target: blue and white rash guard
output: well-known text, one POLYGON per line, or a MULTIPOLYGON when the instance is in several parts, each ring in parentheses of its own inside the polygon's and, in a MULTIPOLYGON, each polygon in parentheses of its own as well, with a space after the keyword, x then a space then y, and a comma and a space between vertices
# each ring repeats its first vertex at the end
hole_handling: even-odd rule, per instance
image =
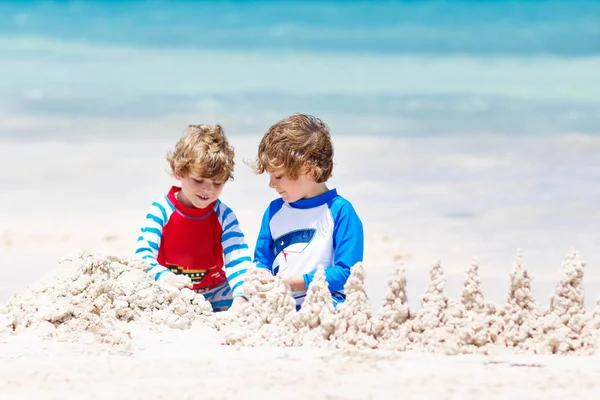
MULTIPOLYGON (((255 249, 254 261, 258 267, 269 270, 273 275, 281 274, 287 276, 302 276, 307 288, 312 281, 318 265, 323 264, 327 282, 334 301, 334 306, 345 300, 344 286, 350 274, 350 269, 354 264, 363 260, 364 244, 363 225, 350 202, 337 194, 336 189, 332 189, 323 194, 312 198, 302 199, 292 203, 285 203, 281 197, 271 202, 264 214, 255 249)), ((298 310, 306 297, 306 291, 293 292, 298 310)))

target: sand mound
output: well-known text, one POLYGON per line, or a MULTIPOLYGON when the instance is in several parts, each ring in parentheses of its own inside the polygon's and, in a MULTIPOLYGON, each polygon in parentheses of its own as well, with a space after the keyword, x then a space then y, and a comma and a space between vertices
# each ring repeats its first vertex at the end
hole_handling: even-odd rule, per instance
POLYGON ((408 297, 406 291, 406 284, 407 282, 403 263, 398 261, 395 265, 388 283, 385 296, 380 310, 375 317, 375 332, 380 341, 380 347, 398 350, 406 350, 408 344, 406 340, 408 333, 408 324, 404 324, 413 316, 408 305, 408 297))
POLYGON ((584 308, 583 280, 585 264, 580 254, 571 250, 565 257, 558 282, 546 310, 541 310, 531 291, 531 278, 520 250, 510 278, 508 298, 505 304, 495 305, 485 301, 477 261, 473 260, 467 269, 461 297, 457 300, 448 299, 444 292, 446 282, 441 261, 431 263, 429 285, 421 297, 421 308, 409 310, 403 264, 398 262, 389 280, 386 295, 379 313, 372 315, 364 287, 365 271, 362 262, 353 266, 345 287, 346 301, 334 309, 322 265, 318 268, 302 308, 298 312, 287 281, 278 275, 272 282, 261 281, 256 267, 249 269, 245 279, 245 292, 249 300, 234 312, 214 313, 202 296, 186 289, 180 290, 154 282, 146 274, 146 264, 133 260, 85 255, 70 261, 60 270, 10 299, 0 310, 0 339, 32 336, 54 340, 99 342, 127 345, 133 328, 162 332, 168 329, 187 329, 196 323, 219 331, 221 344, 245 346, 312 346, 343 349, 349 348, 411 350, 450 354, 510 352, 548 354, 593 354, 600 327, 600 300, 596 310, 589 311, 584 308))
POLYGON ((332 340, 336 342, 337 347, 347 348, 357 346, 361 347, 374 348, 378 347, 378 340, 374 337, 378 329, 372 318, 367 296, 364 286, 365 273, 362 263, 358 263, 351 269, 351 273, 345 285, 344 289, 347 296, 345 302, 339 305, 336 314, 334 330, 332 340))
POLYGON ((139 261, 110 257, 83 256, 64 262, 56 273, 41 280, 38 284, 12 296, 0 309, 0 337, 24 335, 61 341, 104 342, 114 344, 127 344, 131 338, 132 322, 146 329, 159 331, 164 328, 184 329, 190 327, 193 322, 212 313, 211 305, 200 295, 190 290, 182 290, 153 282, 145 271, 147 265, 139 261))
POLYGON ((332 335, 336 329, 335 310, 334 310, 332 297, 327 284, 323 266, 319 265, 312 282, 307 291, 307 296, 300 310, 292 321, 293 327, 297 332, 299 344, 310 345, 323 347, 328 345, 332 335))
POLYGON ((449 300, 444 292, 446 282, 441 262, 432 262, 430 270, 430 283, 421 298, 421 307, 416 310, 409 310, 406 291, 406 280, 402 263, 397 264, 390 279, 382 307, 376 316, 371 315, 364 287, 364 268, 361 262, 353 267, 345 288, 347 299, 334 311, 331 306, 331 299, 321 266, 309 288, 307 298, 300 312, 293 312, 293 301, 285 281, 277 277, 272 287, 263 287, 251 274, 247 281, 251 287, 262 288, 250 291, 250 300, 233 330, 237 334, 228 336, 227 344, 250 345, 264 345, 271 344, 281 346, 314 345, 341 348, 377 348, 424 351, 448 354, 516 352, 545 354, 560 353, 591 354, 600 328, 600 304, 594 313, 587 312, 584 307, 582 282, 585 263, 577 252, 569 252, 565 258, 560 279, 552 296, 549 309, 542 312, 531 291, 531 277, 523 261, 523 253, 519 251, 515 265, 510 274, 510 285, 507 302, 499 306, 485 301, 480 279, 478 261, 473 259, 467 270, 461 297, 458 301, 449 300))
POLYGON ((279 346, 291 346, 299 344, 298 338, 290 333, 293 327, 293 321, 296 317, 296 305, 289 286, 281 277, 276 276, 273 282, 266 284, 261 283, 258 276, 256 267, 250 267, 245 275, 244 292, 248 298, 248 302, 243 304, 229 324, 223 328, 224 344, 238 344, 246 346, 274 345, 279 346))
POLYGON ((593 324, 593 313, 588 313, 584 305, 583 279, 585 263, 578 253, 570 250, 564 258, 560 279, 551 295, 549 308, 544 314, 537 329, 531 339, 539 346, 538 353, 561 353, 590 354, 594 353, 595 339, 593 324))

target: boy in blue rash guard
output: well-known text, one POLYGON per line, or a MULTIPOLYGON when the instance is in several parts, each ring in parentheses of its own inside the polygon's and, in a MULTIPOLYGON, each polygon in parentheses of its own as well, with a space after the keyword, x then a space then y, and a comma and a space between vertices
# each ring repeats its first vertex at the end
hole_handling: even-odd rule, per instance
POLYGON ((255 249, 254 261, 261 272, 262 280, 272 280, 274 275, 282 275, 287 279, 299 310, 306 296, 307 289, 313 278, 319 264, 324 265, 326 278, 335 306, 345 300, 344 286, 350 274, 350 269, 354 264, 363 260, 364 241, 363 226, 351 203, 337 193, 336 189, 329 189, 326 184, 332 173, 333 165, 333 147, 327 125, 313 115, 294 114, 272 125, 259 144, 258 155, 254 167, 256 174, 267 172, 270 177, 269 186, 277 191, 281 197, 271 202, 264 214, 255 249))

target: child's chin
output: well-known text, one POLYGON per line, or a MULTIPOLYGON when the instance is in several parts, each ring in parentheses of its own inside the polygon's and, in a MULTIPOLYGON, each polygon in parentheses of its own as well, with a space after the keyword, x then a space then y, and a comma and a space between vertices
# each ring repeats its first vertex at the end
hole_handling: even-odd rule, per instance
POLYGON ((298 199, 295 199, 289 196, 282 196, 282 200, 283 198, 284 202, 289 203, 295 202, 298 199))
POLYGON ((194 203, 194 206, 197 208, 205 208, 209 206, 212 202, 212 199, 208 199, 210 200, 199 200, 194 203))

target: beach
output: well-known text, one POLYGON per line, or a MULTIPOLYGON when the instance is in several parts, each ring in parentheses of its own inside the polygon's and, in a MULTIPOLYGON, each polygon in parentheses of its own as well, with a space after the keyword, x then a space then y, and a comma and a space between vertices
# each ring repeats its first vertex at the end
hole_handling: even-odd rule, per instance
MULTIPOLYGON (((480 155, 488 146, 497 149, 498 143, 480 143, 481 148, 466 155, 453 141, 446 144, 378 138, 341 138, 334 140, 338 158, 332 186, 352 200, 365 225, 365 284, 373 314, 379 310, 393 266, 400 259, 406 267, 408 304, 415 310, 420 307, 420 298, 429 282, 429 263, 439 258, 447 278, 446 295, 458 301, 471 258, 478 255, 484 298, 501 305, 508 297, 509 273, 516 259, 517 248, 523 248, 525 263, 533 274, 532 290, 543 306, 556 284, 563 256, 573 245, 585 257, 585 304, 593 311, 598 293, 598 243, 594 241, 588 208, 574 205, 570 208, 561 204, 529 205, 524 200, 536 196, 525 179, 489 181, 489 176, 507 175, 524 176, 527 172, 561 169, 560 163, 546 164, 544 157, 533 157, 533 148, 544 154, 555 148, 571 148, 562 163, 590 165, 599 142, 595 138, 575 137, 525 142, 520 153, 511 149, 511 162, 480 155), (424 175, 432 164, 453 176, 449 166, 468 177, 457 191, 454 183, 414 178, 414 170, 424 175), (513 196, 516 204, 478 212, 476 204, 489 204, 499 195, 513 196), (474 213, 470 216, 448 215, 450 210, 474 213), (486 173, 472 171, 483 163, 487 163, 486 173)), ((474 398, 482 396, 528 398, 575 396, 591 399, 597 388, 597 356, 566 355, 442 355, 416 351, 352 350, 230 346, 220 344, 219 333, 201 326, 153 333, 138 328, 127 348, 4 335, 0 345, 2 371, 1 390, 10 398, 26 398, 35 395, 45 398, 196 398, 200 393, 207 398, 227 398, 253 394, 263 397, 390 398, 400 393, 409 398, 474 398)), ((164 160, 166 143, 119 143, 23 145, 12 143, 2 147, 4 160, 11 159, 13 168, 26 172, 30 167, 32 180, 3 193, 4 208, 2 237, 3 269, 3 301, 36 282, 44 273, 51 276, 58 260, 81 253, 128 256, 133 250, 138 228, 148 205, 174 182, 164 160), (50 150, 53 155, 38 172, 27 160, 40 159, 50 150), (16 265, 21 272, 12 274, 16 265)), ((253 249, 263 208, 273 198, 264 176, 255 176, 243 162, 253 156, 257 138, 232 138, 238 157, 235 180, 227 184, 221 199, 234 209, 253 249)), ((594 176, 579 175, 579 181, 565 174, 564 178, 581 197, 594 176)), ((580 204, 591 203, 589 198, 579 198, 580 204)), ((6 170, 5 181, 13 176, 6 170)))
POLYGON ((9 399, 25 399, 34 396, 50 399, 104 399, 125 398, 136 399, 197 398, 228 399, 241 396, 258 396, 268 399, 285 398, 372 399, 395 398, 399 395, 409 399, 475 399, 483 397, 497 399, 512 397, 521 399, 570 398, 594 399, 598 389, 598 358, 558 357, 503 357, 459 356, 451 357, 428 354, 346 353, 311 352, 305 349, 253 348, 240 350, 232 347, 221 348, 200 344, 191 349, 176 342, 190 339, 174 334, 171 341, 149 341, 148 348, 137 352, 134 356, 107 355, 74 345, 29 343, 16 352, 4 345, 1 349, 2 392, 9 399))
POLYGON ((494 3, 289 2, 261 3, 235 1, 226 3, 0 3, 0 246, 0 397, 8 399, 138 399, 208 398, 441 399, 512 398, 519 399, 596 398, 599 387, 600 277, 600 185, 599 7, 594 2, 494 3), (334 146, 334 171, 328 185, 351 202, 365 227, 364 263, 353 267, 347 305, 333 315, 323 302, 311 302, 304 313, 290 313, 284 284, 262 294, 256 285, 253 299, 239 312, 210 313, 201 296, 169 289, 151 281, 131 258, 149 206, 176 184, 165 157, 189 124, 222 124, 236 153, 234 179, 225 185, 221 198, 235 213, 252 251, 264 211, 278 193, 268 187, 268 176, 254 174, 250 167, 263 133, 280 118, 295 112, 313 113, 329 125, 334 146))

